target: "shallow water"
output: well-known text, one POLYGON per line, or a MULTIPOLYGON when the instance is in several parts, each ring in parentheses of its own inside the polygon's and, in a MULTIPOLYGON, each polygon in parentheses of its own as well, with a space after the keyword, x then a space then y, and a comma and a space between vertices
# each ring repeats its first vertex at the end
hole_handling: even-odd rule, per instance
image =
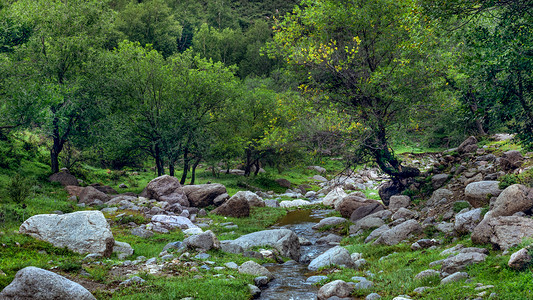
POLYGON ((270 299, 268 300, 280 299, 305 300, 317 298, 318 288, 312 284, 306 283, 307 278, 316 274, 306 269, 311 260, 333 246, 325 245, 320 245, 316 244, 316 240, 330 233, 324 232, 320 232, 312 229, 312 226, 316 224, 328 214, 331 210, 298 210, 290 212, 276 224, 271 228, 275 229, 280 228, 289 229, 296 233, 299 237, 303 237, 309 240, 313 244, 308 246, 301 246, 301 254, 299 262, 289 261, 283 264, 277 264, 273 263, 264 265, 273 273, 274 278, 269 284, 267 288, 263 290, 259 299, 270 299))

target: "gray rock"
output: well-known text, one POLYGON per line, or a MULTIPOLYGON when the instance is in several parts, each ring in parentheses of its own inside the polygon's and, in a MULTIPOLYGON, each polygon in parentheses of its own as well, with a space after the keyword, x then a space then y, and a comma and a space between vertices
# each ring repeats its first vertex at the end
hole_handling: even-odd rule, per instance
POLYGON ((379 212, 384 210, 384 206, 376 201, 359 207, 353 211, 350 217, 350 221, 354 223, 361 219, 379 212))
POLYGON ((329 226, 334 226, 339 225, 347 221, 345 219, 341 217, 329 217, 323 219, 318 223, 312 227, 313 229, 318 230, 324 227, 329 226))
POLYGON ((234 217, 238 218, 243 217, 248 217, 250 214, 250 208, 251 206, 247 200, 243 197, 232 197, 221 205, 212 211, 211 212, 212 214, 216 214, 230 217, 234 217))
POLYGON ((387 224, 383 225, 371 232, 367 238, 365 239, 365 243, 368 243, 377 238, 381 236, 381 234, 382 234, 387 231, 391 229, 390 228, 387 224))
POLYGON ((69 300, 73 299, 82 300, 94 300, 96 299, 90 292, 80 285, 61 276, 49 271, 34 267, 27 267, 17 272, 12 282, 0 292, 0 299, 11 300, 33 299, 40 300, 56 299, 59 300, 69 300))
POLYGON ((119 209, 116 207, 106 207, 99 210, 103 213, 107 213, 110 214, 114 213, 119 209))
POLYGON ((163 250, 161 251, 165 251, 171 249, 179 249, 181 247, 182 243, 181 241, 177 241, 175 242, 171 242, 164 246, 163 250))
POLYGON ((355 267, 353 262, 349 253, 346 249, 340 246, 335 247, 328 250, 311 261, 308 267, 308 269, 312 271, 316 271, 323 267, 332 266, 341 266, 351 268, 355 267))
POLYGON ((109 201, 110 197, 106 194, 102 192, 91 186, 89 186, 84 188, 80 194, 79 199, 79 203, 84 203, 88 205, 92 203, 96 200, 101 200, 99 201, 105 202, 109 201))
POLYGON ((472 232, 477 225, 481 222, 481 215, 482 209, 478 208, 466 212, 457 214, 455 217, 455 221, 454 230, 460 234, 464 234, 472 232))
POLYGON ((465 196, 467 201, 475 208, 482 207, 489 204, 490 197, 496 197, 502 192, 499 188, 499 181, 480 181, 469 183, 465 188, 465 196))
POLYGON ((368 295, 365 298, 365 300, 374 300, 381 299, 381 296, 379 294, 375 293, 372 293, 368 295))
POLYGON ((256 194, 250 191, 239 191, 233 196, 227 201, 229 201, 233 199, 243 199, 247 201, 250 207, 265 207, 265 203, 264 203, 263 199, 256 194))
POLYGON ((445 203, 450 200, 454 193, 447 189, 441 188, 442 189, 435 190, 432 195, 430 199, 427 201, 426 206, 431 207, 435 207, 441 204, 445 203))
POLYGON ((396 213, 393 214, 391 218, 394 222, 394 220, 403 219, 407 220, 415 218, 418 216, 418 213, 414 211, 410 210, 406 208, 399 208, 396 213))
POLYGON ((416 288, 412 291, 417 294, 422 294, 426 291, 430 289, 430 287, 419 287, 417 288, 416 288))
POLYGON ((510 216, 518 212, 527 211, 533 207, 533 191, 529 188, 523 185, 515 184, 508 187, 504 190, 501 193, 493 204, 492 210, 488 212, 486 217, 510 216))
POLYGON ((461 281, 466 279, 469 277, 467 273, 465 272, 456 272, 446 277, 441 280, 441 285, 444 285, 449 283, 461 281))
POLYGON ((486 218, 472 231, 471 239, 474 243, 481 244, 491 244, 495 247, 505 250, 520 244, 524 238, 529 238, 533 237, 533 219, 516 216, 500 216, 502 217, 486 218))
POLYGON ((427 277, 436 276, 434 275, 440 276, 440 272, 432 269, 428 269, 420 272, 415 276, 415 279, 420 280, 427 277))
POLYGON ((288 208, 295 207, 312 205, 312 203, 310 201, 299 199, 295 200, 289 201, 283 201, 279 203, 279 206, 284 208, 288 208))
POLYGON ((104 256, 110 256, 113 250, 113 246, 115 242, 109 226, 103 214, 99 211, 81 211, 72 213, 60 215, 51 214, 35 215, 26 220, 19 228, 19 232, 23 234, 27 234, 35 238, 49 242, 56 247, 61 248, 66 247, 75 252, 83 254, 90 253, 98 253, 104 256))
POLYGON ((183 190, 186 195, 191 207, 205 207, 214 204, 214 200, 219 196, 227 193, 225 186, 221 184, 216 183, 214 184, 188 185, 183 187, 183 190))
POLYGON ((457 149, 458 152, 461 153, 465 153, 474 152, 476 149, 477 151, 477 145, 476 145, 478 141, 477 140, 474 136, 471 136, 461 143, 457 149), (475 144, 475 147, 471 147, 474 146, 475 144))
POLYGON ((178 178, 167 175, 164 175, 151 180, 141 194, 141 196, 150 199, 155 199, 158 201, 162 201, 170 203, 168 204, 173 204, 177 203, 183 206, 189 207, 189 202, 183 188, 179 182, 178 178))
POLYGON ((350 295, 354 288, 349 284, 341 280, 335 280, 321 287, 318 292, 318 299, 320 300, 327 299, 334 296, 342 298, 350 296, 350 295))
POLYGON ((232 262, 227 262, 229 263, 225 263, 225 265, 227 268, 234 269, 238 269, 238 265, 236 263, 232 262))
POLYGON ((206 260, 210 258, 210 255, 206 253, 200 253, 195 256, 193 257, 200 260, 206 260))
POLYGON ((369 289, 373 287, 374 285, 375 284, 371 281, 367 280, 363 280, 354 284, 354 289, 358 290, 363 289, 369 289))
POLYGON ((318 166, 311 166, 307 167, 308 169, 317 171, 317 172, 321 173, 325 173, 327 170, 325 168, 318 166))
POLYGON ((252 297, 253 298, 254 298, 258 297, 261 293, 261 292, 260 288, 254 285, 250 284, 248 284, 248 286, 250 293, 252 297))
POLYGON ((462 270, 469 265, 474 264, 485 261, 487 256, 488 255, 474 252, 468 253, 460 253, 451 257, 445 259, 441 262, 442 266, 442 271, 448 273, 453 273, 458 272, 462 270))
POLYGON ((77 180, 75 176, 71 174, 67 171, 63 172, 59 172, 54 174, 49 177, 49 181, 52 182, 57 182, 61 183, 62 186, 79 186, 78 180, 77 180))
POLYGON ((269 199, 264 201, 265 202, 265 206, 268 207, 280 207, 280 203, 277 200, 273 199, 269 199))
POLYGON ((264 267, 253 261, 248 261, 244 263, 238 268, 239 273, 243 274, 247 274, 257 276, 265 276, 271 279, 273 276, 269 270, 264 267))
POLYGON ((348 196, 341 187, 337 187, 331 191, 323 198, 323 202, 322 203, 327 206, 336 207, 336 203, 341 200, 345 197, 348 196))
POLYGON ((435 175, 431 178, 432 186, 435 189, 437 189, 443 186, 450 176, 449 174, 438 174, 436 175, 435 175))
POLYGON ((210 230, 200 234, 187 237, 183 242, 181 246, 189 249, 193 249, 198 250, 207 251, 211 249, 220 249, 221 247, 220 242, 212 231, 210 230))
POLYGON ((254 282, 256 286, 260 287, 265 286, 268 284, 269 280, 270 279, 266 276, 261 276, 254 278, 254 282))
POLYGON ((374 228, 378 228, 384 225, 385 225, 385 223, 382 219, 369 216, 357 221, 354 225, 350 226, 349 233, 352 234, 356 233, 360 230, 364 230, 374 228))
POLYGON ((399 243, 404 240, 408 239, 412 234, 416 234, 422 232, 422 228, 420 224, 415 220, 408 220, 388 230, 381 234, 381 236, 372 244, 377 245, 381 244, 388 245, 395 245, 399 243))
POLYGON ((113 249, 113 253, 117 253, 117 257, 122 260, 129 256, 134 254, 134 250, 131 246, 131 245, 125 242, 123 242, 115 241, 113 249))
POLYGON ((324 177, 320 175, 315 175, 310 178, 311 179, 315 181, 322 182, 327 182, 328 180, 324 177))
POLYGON ((134 276, 124 281, 119 284, 121 286, 139 285, 141 285, 145 283, 145 280, 138 276, 134 276))
POLYGON ((505 171, 510 171, 520 167, 522 164, 524 159, 522 155, 519 151, 513 150, 509 150, 511 151, 504 152, 504 153, 500 159, 500 167, 505 171))
POLYGON ((532 258, 527 248, 523 248, 518 251, 512 254, 508 263, 508 266, 513 269, 517 270, 521 270, 531 263, 532 258))
POLYGON ((224 252, 236 254, 243 253, 244 251, 243 247, 242 247, 239 245, 231 243, 234 241, 230 240, 222 240, 224 241, 220 241, 221 250, 224 252))
POLYGON ((355 261, 354 262, 354 269, 356 270, 360 270, 364 268, 368 263, 365 259, 359 259, 355 261))
POLYGON ((194 225, 188 218, 180 216, 158 215, 154 215, 156 216, 152 216, 151 222, 157 222, 169 227, 170 228, 179 228, 183 229, 196 228, 199 226, 194 225))
POLYGON ((442 222, 435 225, 435 227, 437 230, 446 234, 448 234, 452 233, 454 229, 454 225, 453 223, 445 222, 442 222))
POLYGON ((342 238, 341 236, 334 234, 330 234, 326 236, 318 239, 316 242, 318 244, 339 243, 341 242, 342 238))
POLYGON ((297 260, 300 258, 300 246, 298 236, 290 230, 286 229, 274 229, 272 230, 265 230, 244 235, 230 242, 231 244, 240 246, 245 250, 255 247, 266 246, 270 246, 278 250, 281 255, 297 260))
POLYGON ((391 196, 389 204, 388 209, 394 212, 401 208, 407 208, 410 204, 411 201, 409 196, 399 195, 395 195, 397 196, 391 196))

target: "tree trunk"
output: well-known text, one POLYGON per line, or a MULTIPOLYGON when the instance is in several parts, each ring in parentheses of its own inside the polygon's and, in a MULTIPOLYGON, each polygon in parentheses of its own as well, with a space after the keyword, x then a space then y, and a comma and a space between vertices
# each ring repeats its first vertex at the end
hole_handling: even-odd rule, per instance
POLYGON ((249 148, 247 148, 245 152, 246 154, 245 172, 244 176, 245 175, 247 178, 250 174, 251 170, 251 158, 252 150, 249 148))
POLYGON ((60 137, 59 132, 59 126, 58 124, 59 120, 56 116, 53 121, 53 136, 52 134, 53 143, 52 147, 50 150, 51 165, 51 169, 52 173, 58 173, 59 171, 59 155, 63 148, 63 146, 65 142, 65 140, 60 137))
POLYGON ((174 162, 170 162, 169 165, 169 175, 171 176, 175 176, 175 171, 174 162))
POLYGON ((189 161, 188 154, 189 150, 188 147, 186 147, 184 148, 183 161, 184 159, 183 166, 183 173, 180 182, 183 185, 185 183, 187 176, 187 175, 189 168, 189 161))
POLYGON ((161 151, 159 147, 160 146, 156 144, 154 148, 156 167, 158 176, 160 176, 164 175, 164 167, 161 156, 161 151))
POLYGON ((254 176, 257 176, 259 172, 260 168, 260 164, 259 160, 255 160, 254 165, 256 168, 254 174, 254 176))
POLYGON ((196 169, 199 164, 201 160, 201 157, 200 157, 196 159, 192 167, 191 176, 191 180, 190 185, 194 185, 195 183, 195 175, 196 169))

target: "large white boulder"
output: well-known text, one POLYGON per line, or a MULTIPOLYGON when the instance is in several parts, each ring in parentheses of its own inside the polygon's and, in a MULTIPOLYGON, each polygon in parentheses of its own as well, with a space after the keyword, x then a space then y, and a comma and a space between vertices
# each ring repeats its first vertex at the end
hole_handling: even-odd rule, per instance
POLYGON ((54 214, 45 214, 32 216, 23 223, 19 228, 19 232, 23 234, 27 234, 41 240, 49 242, 55 246, 61 248, 66 247, 75 252, 84 254, 89 253, 97 253, 106 256, 110 256, 113 250, 113 246, 115 242, 110 227, 101 211, 80 211, 72 213, 60 215, 54 214))
POLYGON ((0 299, 7 300, 20 300, 24 299, 43 300, 55 299, 56 300, 69 300, 73 299, 80 300, 97 300, 88 290, 86 290, 83 286, 55 273, 35 267, 27 267, 18 271, 14 279, 0 294, 0 299))

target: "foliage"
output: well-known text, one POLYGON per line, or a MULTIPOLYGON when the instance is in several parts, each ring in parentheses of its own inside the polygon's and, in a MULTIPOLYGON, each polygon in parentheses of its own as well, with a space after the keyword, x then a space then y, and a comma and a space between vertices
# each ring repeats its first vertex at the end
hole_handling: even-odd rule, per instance
POLYGON ((402 175, 400 164, 388 146, 388 134, 390 127, 403 119, 416 109, 420 110, 428 101, 427 97, 431 92, 430 74, 425 71, 430 69, 420 67, 425 61, 423 53, 425 35, 428 30, 419 20, 416 4, 410 1, 356 1, 355 3, 343 1, 303 1, 300 8, 295 8, 293 12, 275 25, 276 32, 270 53, 284 57, 289 64, 299 66, 306 74, 301 87, 302 91, 318 95, 325 91, 324 100, 335 104, 338 110, 351 116, 357 121, 352 131, 358 134, 358 141, 362 154, 371 155, 385 173, 396 176, 402 175))
POLYGON ((19 173, 16 173, 11 179, 5 188, 8 196, 13 202, 18 203, 22 203, 30 196, 31 192, 31 184, 28 179, 23 176, 19 173))

